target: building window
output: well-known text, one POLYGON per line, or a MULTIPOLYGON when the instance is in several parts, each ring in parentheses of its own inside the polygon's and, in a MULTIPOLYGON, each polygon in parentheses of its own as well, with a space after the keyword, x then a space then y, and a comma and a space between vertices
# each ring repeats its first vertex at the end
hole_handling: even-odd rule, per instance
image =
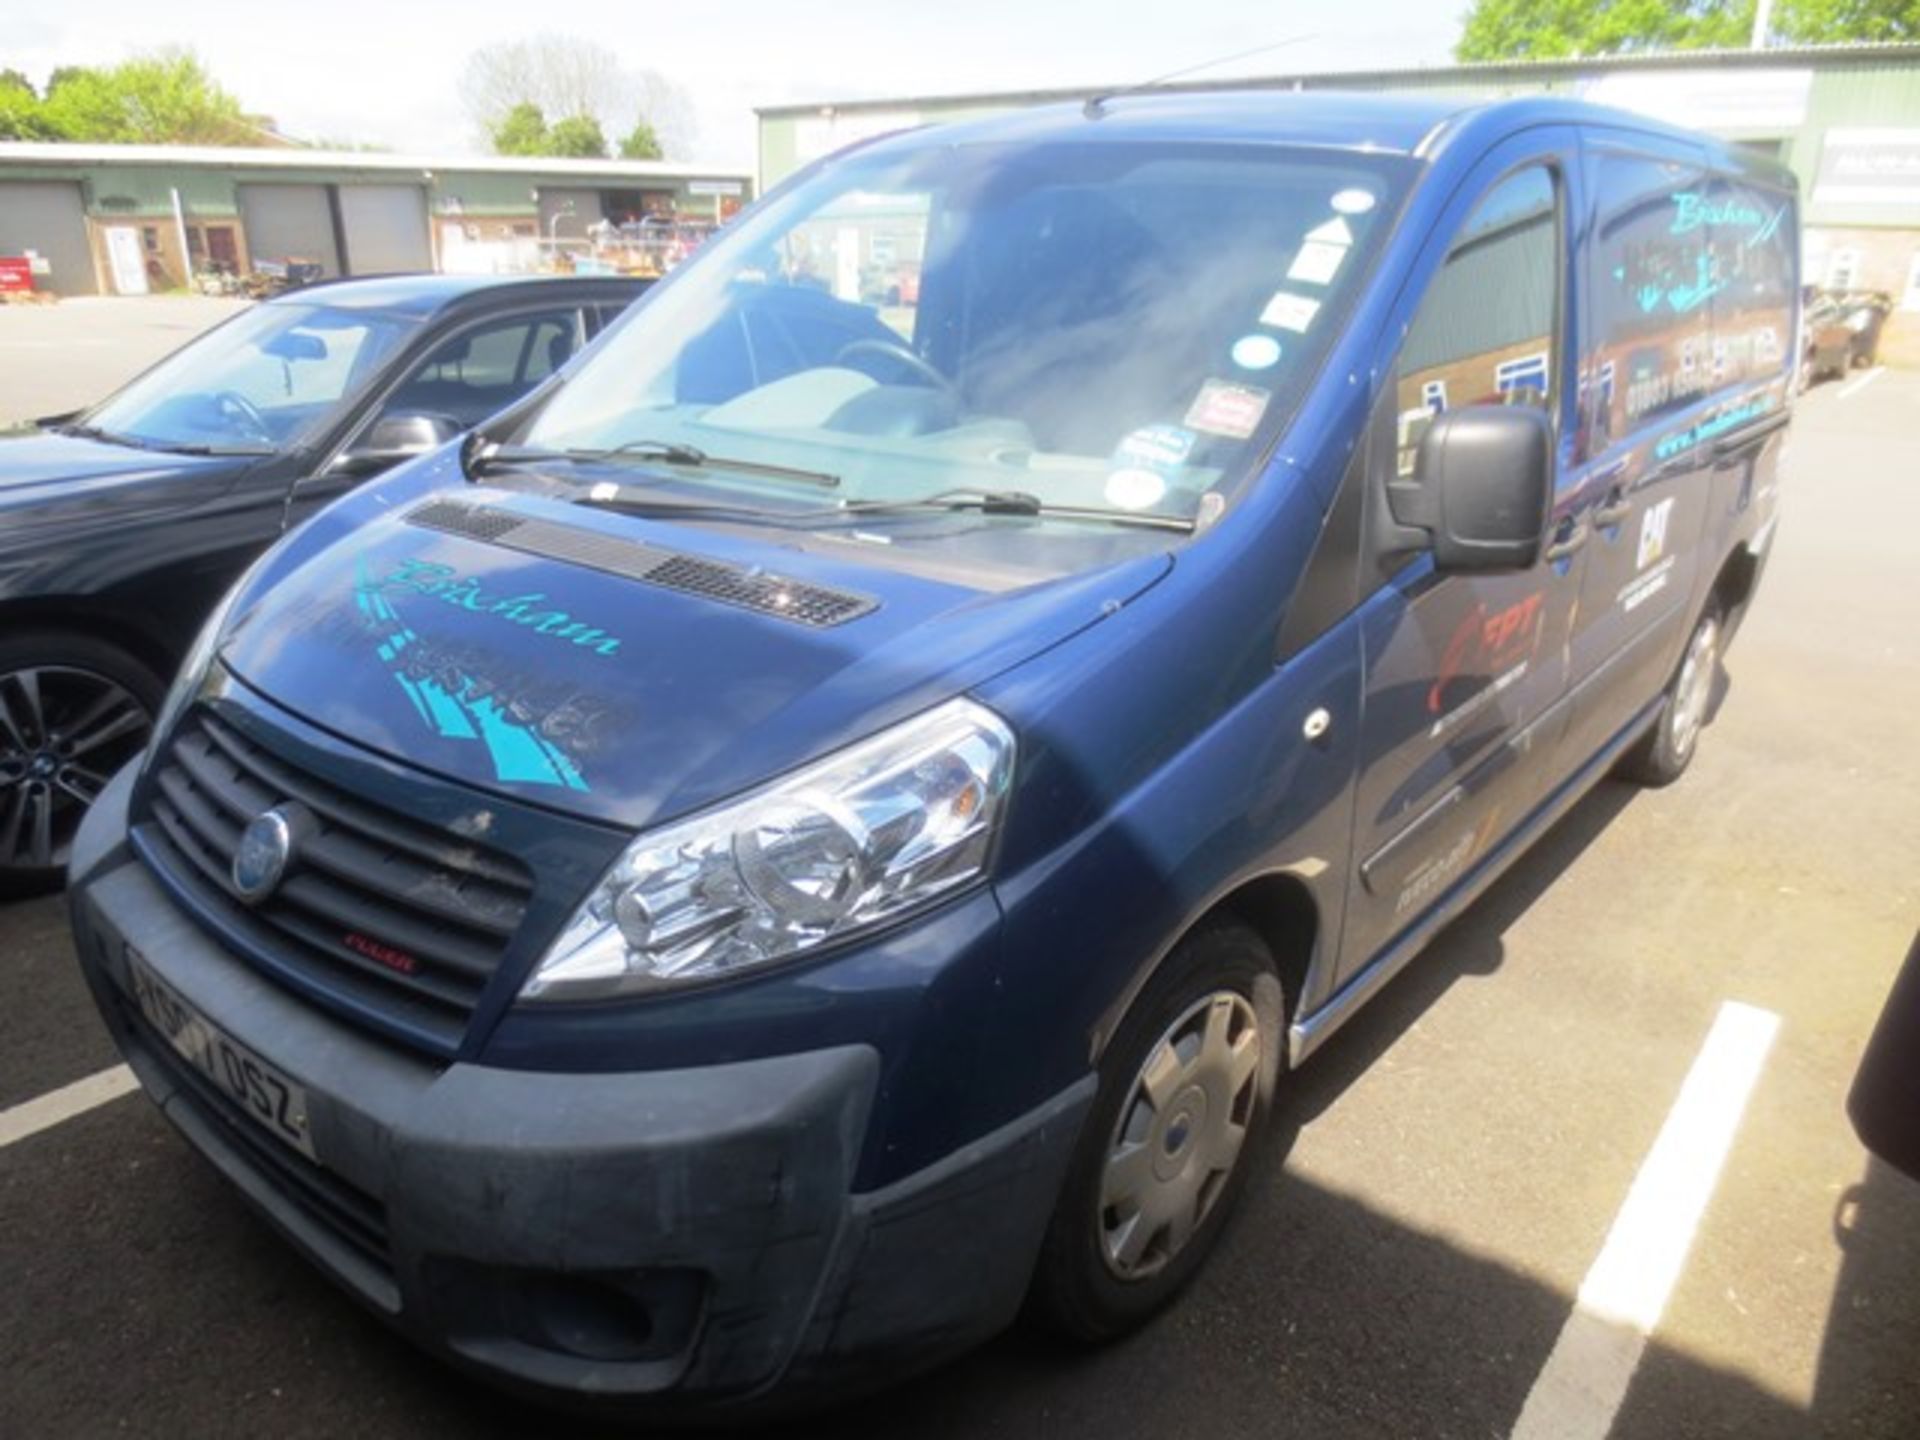
POLYGON ((1447 407, 1447 391, 1445 379, 1434 379, 1423 382, 1421 400, 1428 410, 1435 414, 1444 413, 1447 407))
POLYGON ((1833 290, 1852 290, 1857 286, 1860 263, 1860 252, 1856 249, 1848 248, 1832 252, 1828 258, 1826 274, 1826 288, 1833 290))
POLYGON ((1500 362, 1495 368, 1495 386, 1498 393, 1504 396, 1517 391, 1537 392, 1542 397, 1549 391, 1548 378, 1549 370, 1547 353, 1542 351, 1531 355, 1500 362))

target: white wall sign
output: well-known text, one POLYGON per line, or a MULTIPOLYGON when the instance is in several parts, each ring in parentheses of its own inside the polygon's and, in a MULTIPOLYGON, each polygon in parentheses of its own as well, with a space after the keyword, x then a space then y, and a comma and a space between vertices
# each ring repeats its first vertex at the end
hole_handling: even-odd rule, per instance
POLYGON ((1905 206, 1920 204, 1920 129, 1868 129, 1836 128, 1827 131, 1811 197, 1816 205, 1845 204, 1905 206))
POLYGON ((1617 71, 1596 78, 1583 86, 1583 97, 1596 103, 1611 105, 1685 126, 1716 132, 1750 134, 1757 132, 1784 134, 1798 128, 1805 120, 1813 77, 1812 69, 1773 69, 1749 70, 1701 69, 1617 71))

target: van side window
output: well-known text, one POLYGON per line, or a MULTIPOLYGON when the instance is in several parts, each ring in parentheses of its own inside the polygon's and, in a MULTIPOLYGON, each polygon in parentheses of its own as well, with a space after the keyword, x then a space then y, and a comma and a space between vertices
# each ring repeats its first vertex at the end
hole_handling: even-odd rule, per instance
POLYGON ((1415 451, 1431 417, 1453 407, 1483 404, 1547 404, 1556 367, 1554 319, 1558 289, 1555 177, 1545 165, 1532 165, 1504 179, 1480 202, 1461 230, 1421 304, 1401 351, 1396 376, 1398 474, 1411 474, 1415 451))
POLYGON ((1606 153, 1597 165, 1598 220, 1590 274, 1590 347, 1585 367, 1590 409, 1588 453, 1596 453, 1644 423, 1692 403, 1713 386, 1712 305, 1716 287, 1710 193, 1698 168, 1647 157, 1606 153))
POLYGON ((1709 192, 1712 205, 1711 243, 1716 290, 1711 303, 1713 333, 1710 368, 1715 388, 1777 377, 1787 372, 1793 340, 1793 300, 1797 282, 1793 237, 1798 233, 1792 196, 1730 180, 1717 181, 1709 192))

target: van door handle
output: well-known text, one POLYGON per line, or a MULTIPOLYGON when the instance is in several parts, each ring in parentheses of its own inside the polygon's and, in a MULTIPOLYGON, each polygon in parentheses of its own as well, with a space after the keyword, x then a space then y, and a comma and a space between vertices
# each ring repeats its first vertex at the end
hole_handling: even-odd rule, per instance
POLYGON ((1595 509, 1593 517, 1595 524, 1602 528, 1613 528, 1623 523, 1632 514, 1633 502, 1621 490, 1610 491, 1606 503, 1595 509))
POLYGON ((1569 557, 1585 545, 1590 534, 1590 529, 1573 518, 1569 517, 1562 520, 1544 554, 1546 561, 1553 562, 1569 557))

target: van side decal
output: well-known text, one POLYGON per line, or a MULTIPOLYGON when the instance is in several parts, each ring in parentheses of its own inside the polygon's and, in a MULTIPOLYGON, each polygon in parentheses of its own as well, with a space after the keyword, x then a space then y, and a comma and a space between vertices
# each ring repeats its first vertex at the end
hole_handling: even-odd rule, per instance
POLYGON ((480 688, 468 675, 458 675, 458 690, 450 691, 432 678, 409 676, 398 662, 403 651, 419 639, 381 590, 387 582, 375 579, 361 560, 354 600, 364 618, 383 633, 375 651, 412 704, 422 723, 443 739, 478 740, 486 746, 500 781, 559 786, 583 792, 590 788, 576 765, 558 747, 503 712, 494 696, 478 693, 480 688))

